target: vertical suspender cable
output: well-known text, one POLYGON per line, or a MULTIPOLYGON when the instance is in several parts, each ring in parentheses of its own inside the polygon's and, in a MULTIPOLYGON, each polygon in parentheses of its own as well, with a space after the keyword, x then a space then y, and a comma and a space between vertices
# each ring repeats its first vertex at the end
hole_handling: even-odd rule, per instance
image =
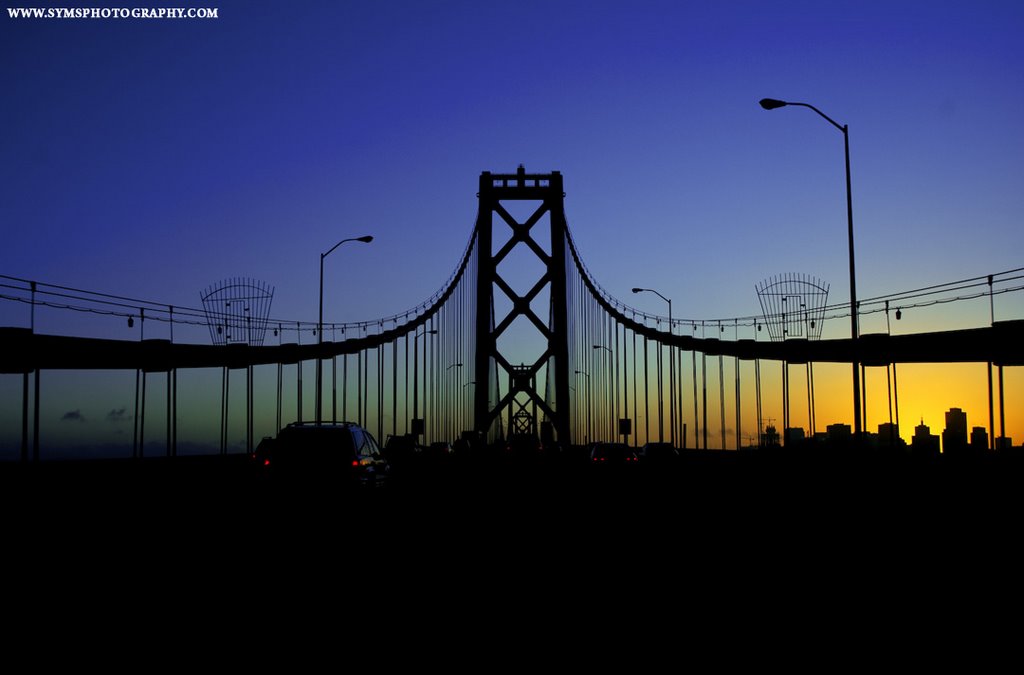
MULTIPOLYGON (((741 413, 741 403, 740 360, 738 354, 734 359, 735 391, 735 409, 736 431, 736 450, 740 450, 742 446, 741 413)), ((734 338, 738 344, 738 320, 734 326, 734 338)))
MULTIPOLYGON (((303 364, 300 356, 297 360, 297 421, 302 421, 303 419, 302 381, 302 374, 303 364)), ((301 348, 301 323, 297 322, 297 343, 301 348)))
POLYGON ((347 422, 350 419, 347 412, 347 401, 348 385, 347 381, 348 363, 348 352, 342 355, 342 419, 347 422))
MULTIPOLYGON (((720 401, 721 450, 726 450, 726 433, 725 416, 724 360, 720 349, 718 357, 719 363, 720 401)), ((718 339, 721 340, 721 335, 722 331, 721 322, 719 321, 719 330, 718 339)))
POLYGON ((659 442, 664 442, 664 420, 663 415, 664 411, 663 388, 663 355, 664 347, 660 340, 657 343, 656 367, 657 372, 658 428, 659 442))
MULTIPOLYGON (((397 337, 391 341, 392 353, 392 435, 397 437, 397 425, 398 377, 398 339, 397 337)), ((397 321, 396 319, 394 328, 397 328, 397 321)))
MULTIPOLYGON (((700 426, 698 414, 698 396, 697 381, 696 358, 696 351, 694 347, 691 352, 693 387, 694 415, 694 449, 700 449, 699 434, 699 430, 700 426)), ((695 338, 696 323, 694 322, 691 326, 695 338)))
MULTIPOLYGON (((707 400, 707 378, 706 355, 706 351, 702 350, 702 429, 703 447, 706 451, 708 447, 707 400)), ((706 338, 704 327, 704 323, 702 320, 702 339, 706 338)))

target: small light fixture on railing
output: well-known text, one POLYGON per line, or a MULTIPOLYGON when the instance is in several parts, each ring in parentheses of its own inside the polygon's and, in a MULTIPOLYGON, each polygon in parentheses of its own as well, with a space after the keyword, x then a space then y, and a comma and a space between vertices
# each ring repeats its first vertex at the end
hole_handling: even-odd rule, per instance
POLYGON ((902 314, 901 309, 899 308, 898 307, 895 313, 895 318, 900 321, 902 314))

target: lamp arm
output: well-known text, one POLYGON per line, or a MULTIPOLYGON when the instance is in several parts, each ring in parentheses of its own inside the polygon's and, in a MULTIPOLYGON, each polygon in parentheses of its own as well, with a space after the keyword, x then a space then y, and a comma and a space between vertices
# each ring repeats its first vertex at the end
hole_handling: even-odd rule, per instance
POLYGON ((787 105, 806 107, 814 111, 842 132, 846 133, 847 127, 839 124, 820 110, 811 104, 795 102, 787 102, 787 105))

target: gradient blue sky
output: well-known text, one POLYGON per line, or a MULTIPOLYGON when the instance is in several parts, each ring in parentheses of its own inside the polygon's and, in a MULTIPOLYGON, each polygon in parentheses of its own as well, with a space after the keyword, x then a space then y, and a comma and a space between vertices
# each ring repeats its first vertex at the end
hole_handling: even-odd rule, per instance
MULTIPOLYGON (((809 102, 850 129, 859 294, 861 298, 1022 267, 1024 195, 1024 3, 1015 0, 587 1, 284 2, 215 0, 192 5, 218 7, 217 20, 17 20, 0 16, 0 228, 0 274, 196 307, 201 290, 224 277, 250 276, 275 286, 274 317, 316 320, 319 254, 343 238, 372 233, 374 244, 339 250, 327 261, 326 321, 371 320, 411 309, 444 284, 471 234, 481 171, 563 172, 568 220, 589 269, 608 291, 644 310, 663 311, 656 296, 631 296, 631 286, 649 286, 672 298, 676 317, 715 319, 759 313, 754 284, 776 273, 802 271, 830 282, 833 302, 849 297, 842 134, 808 109, 761 110, 762 96, 809 102)), ((59 333, 60 314, 40 314, 39 330, 59 333)), ((147 6, 161 3, 119 2, 78 5, 147 6)))

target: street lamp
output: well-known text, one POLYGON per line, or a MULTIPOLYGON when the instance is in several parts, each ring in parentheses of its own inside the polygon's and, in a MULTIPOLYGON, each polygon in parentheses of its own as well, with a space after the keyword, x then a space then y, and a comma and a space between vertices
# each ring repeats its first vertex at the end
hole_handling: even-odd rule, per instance
MULTIPOLYGON (((342 244, 351 241, 358 241, 364 243, 369 243, 373 240, 372 236, 367 235, 362 237, 343 239, 326 252, 320 254, 319 317, 317 327, 317 342, 318 346, 322 344, 323 324, 323 279, 324 259, 342 244)), ((316 425, 320 425, 322 421, 322 356, 318 351, 317 357, 316 380, 316 425)))
MULTIPOLYGON (((669 361, 670 371, 670 439, 673 446, 676 446, 675 422, 676 416, 675 373, 675 359, 670 345, 669 361)), ((650 292, 655 294, 668 303, 668 311, 669 331, 672 335, 672 301, 664 296, 656 290, 647 288, 632 288, 632 293, 637 294, 643 292, 650 292)), ((659 407, 662 399, 660 398, 661 392, 659 392, 659 407)))
MULTIPOLYGON (((414 381, 413 385, 414 401, 414 407, 413 420, 418 419, 418 341, 419 337, 429 334, 437 334, 437 329, 429 329, 414 335, 414 381)), ((424 354, 424 361, 426 361, 426 357, 424 354)), ((424 379, 426 380, 426 375, 424 379)))
POLYGON ((861 408, 858 342, 859 337, 856 293, 854 243, 850 167, 848 125, 841 125, 810 104, 777 100, 765 98, 760 100, 761 107, 768 110, 789 106, 799 106, 811 109, 842 132, 844 137, 846 180, 848 227, 849 266, 850 270, 851 337, 853 349, 852 369, 853 373, 854 423, 855 438, 860 438, 861 430, 861 408))
POLYGON ((575 375, 584 375, 587 379, 587 440, 588 444, 592 440, 593 430, 591 424, 591 413, 592 407, 591 394, 590 377, 589 373, 579 370, 575 370, 575 375))

